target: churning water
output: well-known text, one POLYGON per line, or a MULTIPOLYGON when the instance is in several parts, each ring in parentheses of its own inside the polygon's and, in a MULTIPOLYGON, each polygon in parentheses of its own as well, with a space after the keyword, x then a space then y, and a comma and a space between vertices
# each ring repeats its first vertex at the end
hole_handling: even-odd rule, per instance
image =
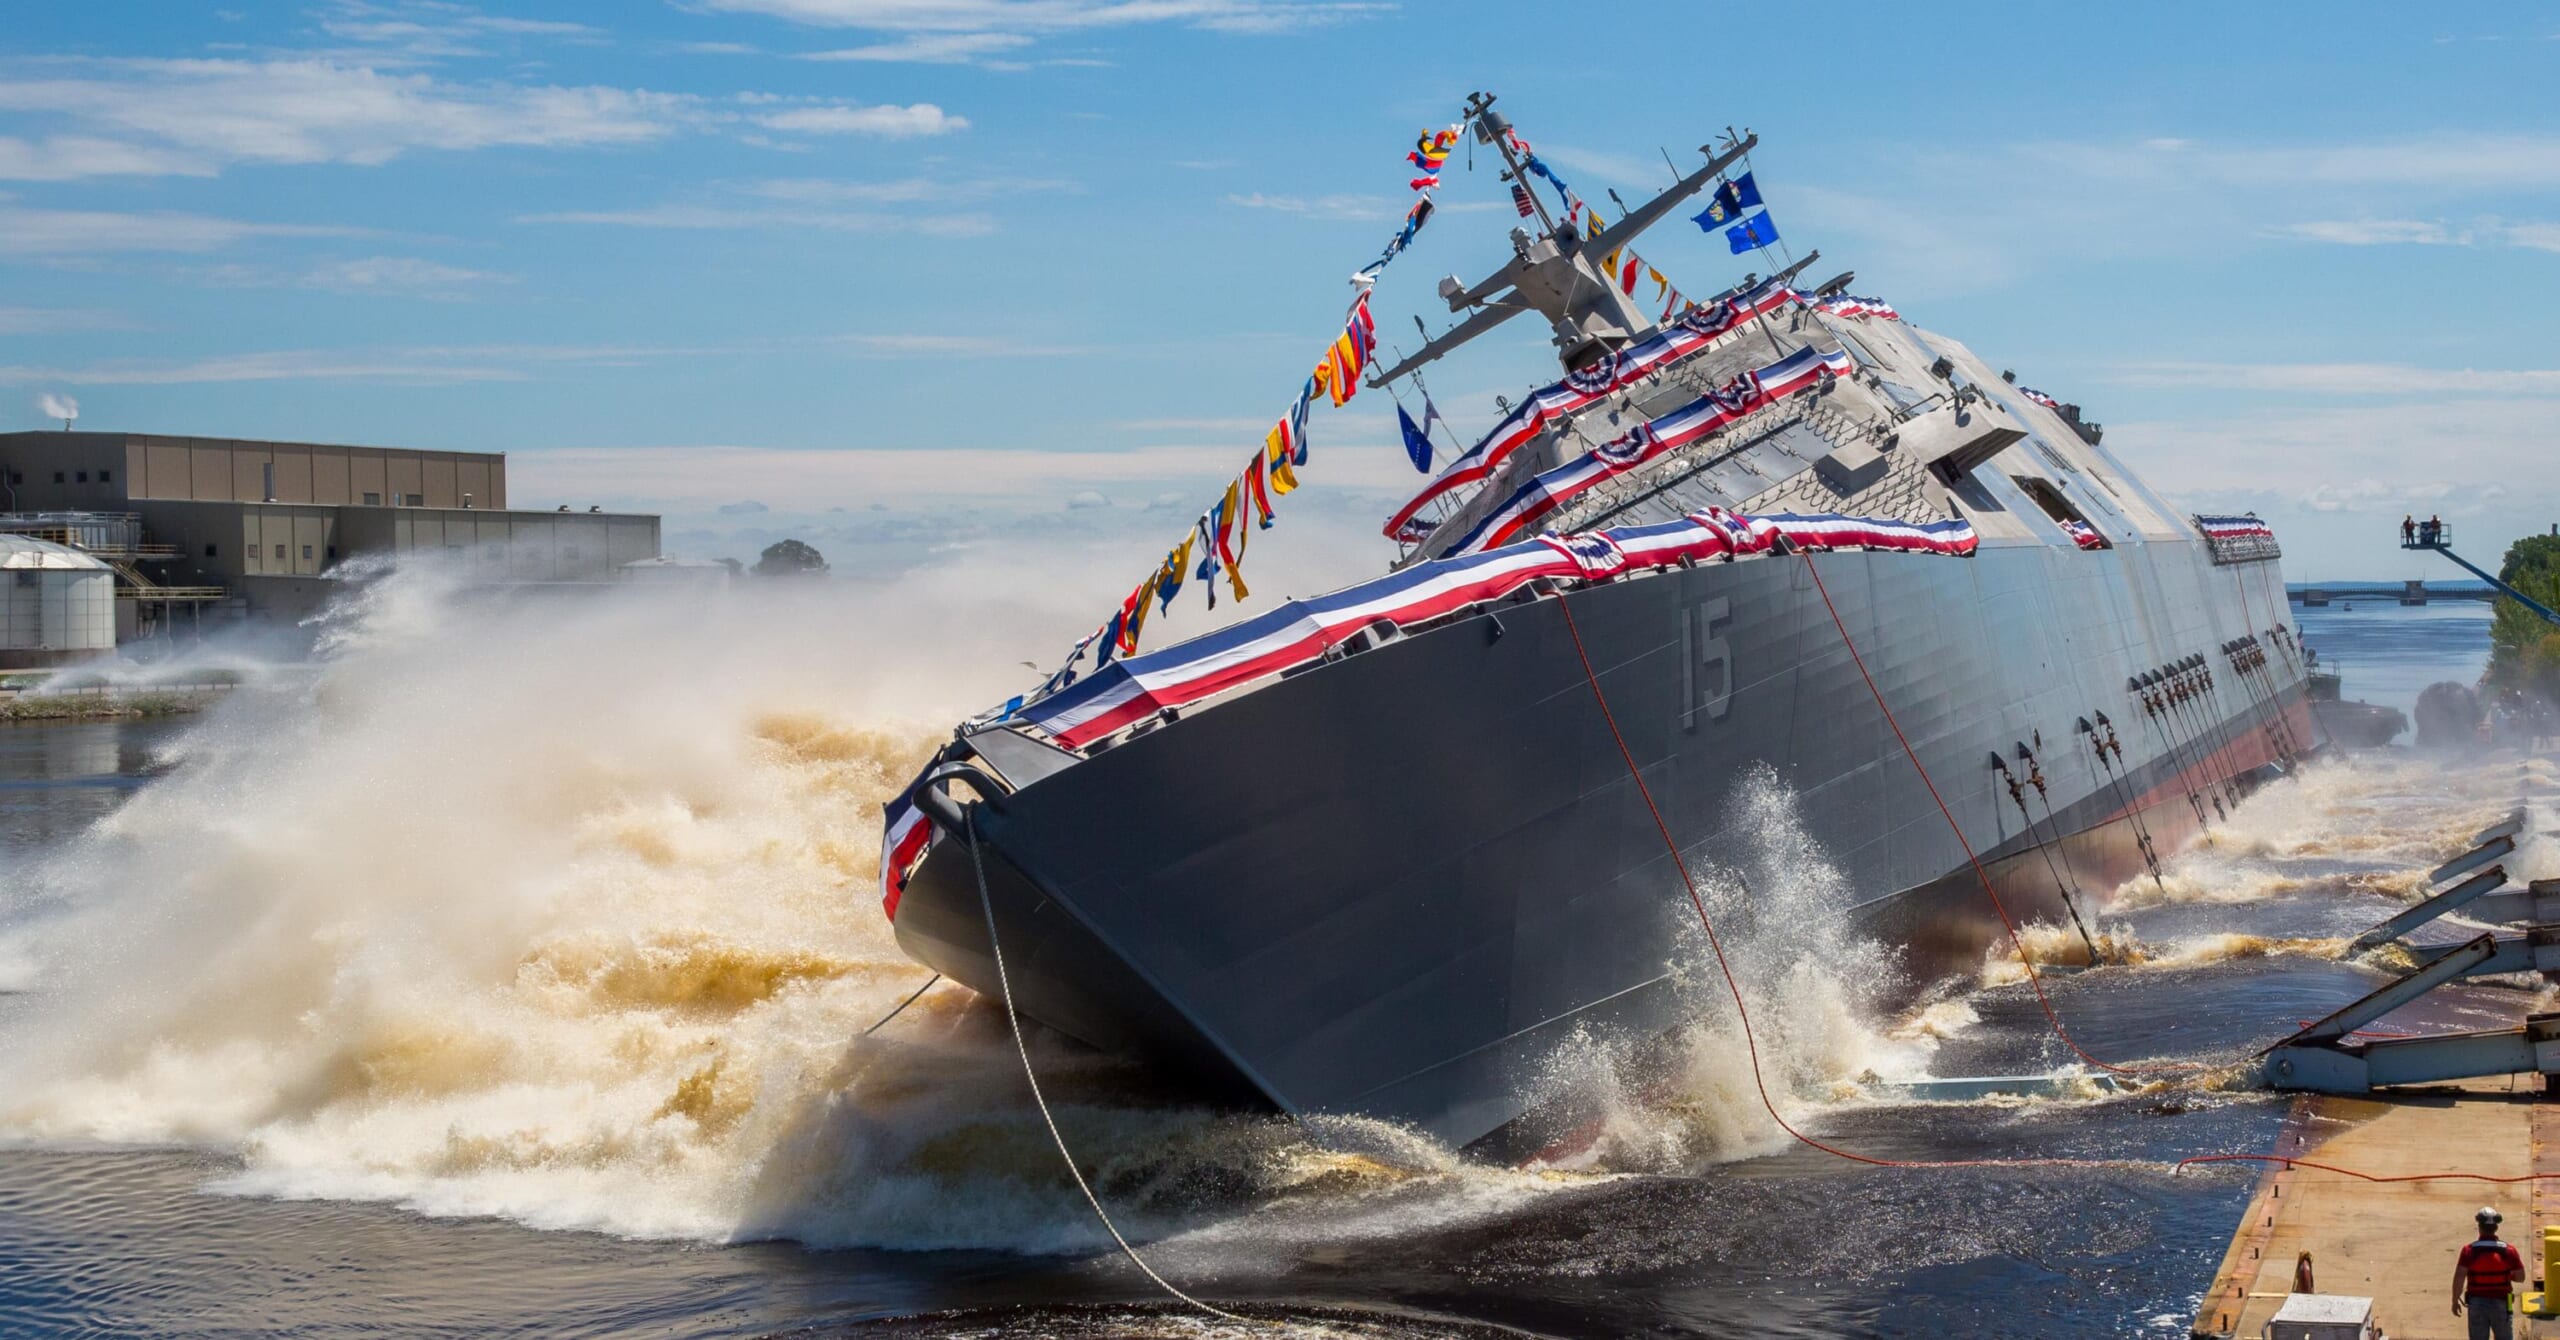
MULTIPOLYGON (((1000 1013, 959 987, 939 987, 870 1039, 856 1036, 926 979, 896 951, 875 903, 877 807, 954 718, 1010 686, 968 667, 1007 664, 1043 612, 936 585, 759 589, 731 599, 468 603, 427 571, 399 574, 333 620, 321 671, 245 690, 196 723, 25 727, 0 734, 0 1332, 71 1332, 752 1335, 812 1326, 919 1335, 1227 1334, 1159 1303, 1089 1219, 1031 1110, 1000 1013)), ((1790 1120, 1862 1154, 1929 1159, 2063 1155, 2128 1161, 2115 1169, 1866 1169, 1796 1146, 1761 1109, 1726 989, 1694 930, 1674 944, 1698 1019, 1669 1057, 1640 1066, 1593 1040, 1544 1078, 1601 1103, 1593 1139, 1539 1169, 1484 1168, 1400 1129, 1361 1121, 1292 1122, 1198 1109, 1130 1067, 1034 1031, 1033 1054, 1071 1147, 1158 1268, 1193 1290, 1326 1334, 2011 1333, 2046 1318, 2109 1333, 2183 1328, 2248 1184, 2241 1174, 2169 1176, 2164 1157, 2266 1146, 2276 1106, 2199 1083, 1958 1106, 1887 1101, 1873 1080, 2060 1067, 2067 1061, 2006 954, 1970 982, 1902 983, 1896 958, 1837 924, 1845 891, 1775 778, 1757 781, 1753 841, 1704 892, 1733 953, 1773 1096, 1790 1120)), ((2073 1034, 2100 1057, 2223 1057, 2368 989, 2378 971, 2336 955, 2528 781, 2547 790, 2545 763, 2456 769, 2398 754, 2323 765, 2250 801, 2214 839, 2118 900, 2102 924, 2127 964, 2050 983, 2073 1034)), ((2520 993, 2481 989, 2434 1007, 2444 1018, 2511 1017, 2520 993)), ((2077 945, 2037 927, 2029 956, 2066 960, 2077 945)))

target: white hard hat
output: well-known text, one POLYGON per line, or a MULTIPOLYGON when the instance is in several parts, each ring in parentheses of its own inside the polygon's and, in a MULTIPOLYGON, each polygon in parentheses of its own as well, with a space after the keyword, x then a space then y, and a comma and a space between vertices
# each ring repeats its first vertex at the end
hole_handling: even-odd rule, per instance
POLYGON ((2483 1205, 2475 1214, 2475 1220, 2490 1223, 2497 1223, 2502 1221, 2502 1216, 2495 1208, 2483 1205))

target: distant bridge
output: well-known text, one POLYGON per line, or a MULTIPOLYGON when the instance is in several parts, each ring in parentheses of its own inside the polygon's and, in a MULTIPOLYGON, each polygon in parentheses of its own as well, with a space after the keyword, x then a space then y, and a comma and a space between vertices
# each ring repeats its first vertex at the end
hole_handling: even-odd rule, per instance
POLYGON ((2495 601, 2500 593, 2486 586, 2429 587, 2423 580, 2410 579, 2397 586, 2381 583, 2354 583, 2297 588, 2287 592, 2292 603, 2308 607, 2322 607, 2361 600, 2375 602, 2392 601, 2402 605, 2424 605, 2438 601, 2495 601))

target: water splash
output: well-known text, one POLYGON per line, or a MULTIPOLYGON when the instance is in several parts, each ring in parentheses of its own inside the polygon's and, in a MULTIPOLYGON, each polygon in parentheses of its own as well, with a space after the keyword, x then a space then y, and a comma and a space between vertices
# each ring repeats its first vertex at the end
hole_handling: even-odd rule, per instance
MULTIPOLYGON (((1961 1027, 1955 1008, 1934 1016, 1940 1032, 1893 1025, 1890 1007, 1907 992, 1898 952, 1855 933, 1846 910, 1856 901, 1844 876, 1806 829, 1795 793, 1766 768, 1757 768, 1741 782, 1738 863, 1718 866, 1691 857, 1705 903, 1750 1014, 1750 1034, 1771 1099, 1798 1125, 1824 1107, 1865 1098, 1869 1080, 1920 1077, 1941 1039, 1961 1027)), ((1548 1087, 1573 1091, 1599 1115, 1561 1160, 1565 1166, 1625 1171, 1682 1171, 1784 1149, 1792 1139, 1771 1120, 1755 1085, 1747 1041, 1713 952, 1685 900, 1667 911, 1666 938, 1677 946, 1676 987, 1693 1020, 1660 1048, 1581 1036, 1555 1059, 1548 1087)))
MULTIPOLYGON (((317 675, 241 692, 172 747, 172 772, 22 882, 29 891, 0 954, 39 990, 6 1044, 0 1130, 20 1138, 192 1143, 238 1154, 227 1189, 272 1196, 382 1199, 436 1214, 503 1216, 538 1226, 717 1240, 783 1235, 823 1244, 1087 1251, 1102 1243, 1028 1109, 999 1014, 962 988, 938 988, 873 1040, 853 1039, 926 977, 893 943, 874 890, 879 809, 954 718, 1009 687, 947 666, 996 664, 1044 610, 992 611, 982 593, 958 621, 944 580, 884 591, 831 582, 741 590, 725 601, 638 591, 567 602, 460 601, 452 575, 427 566, 396 572, 324 620, 317 675)), ((1067 1134, 1136 1229, 1153 1235, 1320 1193, 1338 1202, 1391 1201, 1420 1184, 1463 1212, 1477 1192, 1448 1152, 1390 1130, 1302 1127, 1181 1107, 1120 1064, 1044 1035, 1034 1055, 1056 1087, 1067 1134)))

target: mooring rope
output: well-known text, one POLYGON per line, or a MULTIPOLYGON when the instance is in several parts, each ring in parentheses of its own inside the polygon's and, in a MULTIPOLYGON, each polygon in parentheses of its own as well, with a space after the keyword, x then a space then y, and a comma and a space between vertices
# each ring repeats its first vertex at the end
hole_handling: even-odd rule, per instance
POLYGON ((1616 721, 1565 595, 1555 597, 1595 702, 1641 798, 1678 871, 1735 1006, 1758 1097, 1771 1120, 1790 1137, 1807 1146, 1845 1160, 1870 1166, 1912 1169, 2043 1166, 2090 1168, 2144 1167, 2143 1161, 2047 1157, 1941 1160, 1903 1160, 1860 1154, 1822 1141, 1795 1127, 1777 1108, 1769 1092, 1748 1007, 1720 938, 1706 909, 1696 881, 1616 721))
POLYGON ((1996 891, 1980 859, 1902 729, 1863 660, 1827 590, 1811 552, 1805 552, 1805 566, 1856 667, 1894 735, 1955 838, 2004 927, 2039 1004, 2056 1036, 2084 1062, 2113 1073, 2130 1074, 2190 1072, 2204 1068, 2198 1063, 2131 1066, 2102 1061, 2079 1045, 2060 1019, 2025 948, 2016 925, 1996 891))
POLYGON ((964 836, 970 851, 990 948, 1013 1041, 1037 1109, 1066 1167, 1090 1208, 1123 1253, 1143 1273, 1168 1295, 1214 1317, 1249 1325, 1269 1325, 1273 1323, 1223 1310, 1182 1291, 1150 1266, 1117 1227, 1077 1165, 1047 1104, 1031 1061, 1009 983, 975 828, 974 808, 964 818, 964 836))
POLYGON ((860 1036, 869 1037, 904 1011, 924 994, 942 980, 942 974, 937 972, 912 994, 880 1019, 864 1030, 860 1036))

